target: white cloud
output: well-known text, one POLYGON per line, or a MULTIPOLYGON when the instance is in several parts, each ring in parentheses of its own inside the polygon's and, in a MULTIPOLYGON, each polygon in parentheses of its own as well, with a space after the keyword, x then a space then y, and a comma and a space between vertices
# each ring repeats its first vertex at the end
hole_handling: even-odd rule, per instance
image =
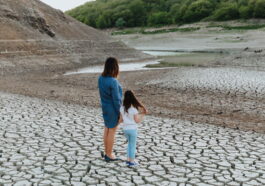
POLYGON ((76 7, 85 3, 89 1, 94 1, 92 0, 39 0, 49 5, 54 8, 59 9, 63 11, 65 11, 76 7))

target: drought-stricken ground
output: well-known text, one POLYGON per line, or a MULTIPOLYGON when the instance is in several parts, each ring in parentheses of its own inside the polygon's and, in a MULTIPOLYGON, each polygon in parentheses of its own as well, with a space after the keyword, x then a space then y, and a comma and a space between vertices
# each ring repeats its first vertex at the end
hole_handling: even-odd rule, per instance
MULTIPOLYGON (((139 125, 139 134, 137 150, 137 158, 140 164, 139 168, 131 169, 125 166, 124 162, 106 163, 101 159, 103 123, 100 109, 54 101, 45 100, 4 93, 0 92, 1 105, 0 134, 1 145, 0 150, 0 183, 4 185, 29 185, 33 184, 40 185, 89 185, 103 184, 124 185, 142 184, 163 185, 176 185, 182 183, 188 185, 241 185, 265 185, 265 135, 253 132, 248 132, 209 125, 180 120, 148 116, 144 122, 139 125)), ((126 154, 126 142, 121 130, 119 130, 115 148, 118 156, 125 158, 126 154)))
MULTIPOLYGON (((132 47, 142 46, 149 50, 152 46, 161 47, 170 46, 170 51, 182 46, 189 51, 191 46, 205 51, 214 46, 219 46, 218 51, 223 51, 220 56, 202 65, 166 69, 131 72, 122 72, 119 77, 124 90, 132 89, 148 108, 150 114, 140 127, 139 133, 138 158, 141 165, 138 169, 129 169, 122 163, 113 163, 107 164, 99 158, 102 150, 102 138, 103 123, 100 109, 97 82, 98 74, 79 74, 64 76, 62 70, 70 67, 81 67, 89 62, 85 56, 91 54, 84 52, 78 53, 74 50, 67 51, 58 47, 61 54, 46 54, 14 57, 4 56, 9 53, 2 53, 1 66, 0 90, 7 93, 0 92, 0 139, 1 143, 0 156, 0 184, 11 185, 17 181, 17 185, 28 185, 36 183, 60 185, 67 184, 80 185, 101 183, 106 185, 119 183, 125 185, 130 183, 141 184, 176 185, 176 183, 187 183, 191 185, 239 185, 243 183, 247 185, 265 185, 264 133, 265 129, 264 97, 265 93, 264 74, 265 50, 261 47, 264 42, 262 35, 265 31, 243 32, 235 34, 235 30, 231 32, 205 34, 200 30, 195 33, 172 33, 165 35, 145 36, 140 40, 138 35, 127 38, 132 47), (23 97, 12 93, 30 96, 23 97), (8 72, 7 64, 12 66, 8 72), (19 70, 12 71, 17 65, 19 70)), ((118 156, 125 156, 125 140, 120 131, 117 136, 116 152, 118 156)), ((109 53, 105 50, 96 50, 101 54, 109 54, 126 55, 110 47, 109 53)), ((103 64, 98 58, 93 58, 94 63, 103 64)), ((80 44, 80 40, 75 45, 81 49, 80 44)), ((138 52, 130 54, 135 58, 138 52)), ((196 60, 196 55, 188 58, 196 60)), ((53 46, 56 42, 47 42, 53 46)), ((67 42, 63 42, 64 46, 68 46, 67 42)))
MULTIPOLYGON (((166 50, 200 51, 203 53, 194 53, 190 56, 180 57, 181 61, 191 60, 191 64, 198 64, 193 67, 180 67, 172 69, 130 72, 121 73, 119 79, 125 89, 133 89, 146 105, 152 115, 186 120, 255 131, 265 133, 264 98, 264 85, 263 80, 265 67, 264 28, 257 30, 223 30, 218 25, 213 27, 208 23, 199 23, 200 29, 193 32, 178 32, 159 34, 142 35, 138 34, 114 36, 115 39, 120 39, 133 48, 138 48, 166 50), (212 53, 209 57, 208 51, 214 49, 220 53, 212 53), (209 61, 204 63, 204 59, 209 61)), ((98 108, 100 106, 97 85, 98 74, 88 74, 64 76, 62 69, 73 67, 82 67, 86 64, 103 64, 105 60, 99 60, 99 56, 113 55, 126 61, 141 59, 148 57, 138 52, 117 43, 105 44, 108 40, 100 37, 100 32, 97 40, 69 40, 44 40, 14 41, 15 45, 31 49, 31 45, 40 45, 55 49, 46 54, 25 56, 9 57, 4 54, 0 61, 1 69, 0 90, 35 97, 58 100, 86 105, 98 108), (92 55, 98 56, 90 61, 86 57, 92 55), (11 70, 4 65, 12 65, 11 70), (103 46, 109 50, 99 48, 103 46), (14 73, 19 70, 18 74, 14 73)), ((3 46, 12 45, 11 41, 2 41, 3 46)), ((171 56, 169 61, 173 63, 179 56, 171 56)), ((87 35, 91 39, 93 35, 87 35)))
MULTIPOLYGON (((135 91, 137 95, 147 107, 151 115, 162 117, 167 117, 192 121, 247 130, 252 130, 263 133, 265 132, 265 115, 264 110, 265 106, 264 99, 264 81, 263 83, 264 72, 251 69, 216 67, 207 68, 193 67, 181 67, 172 69, 155 70, 131 72, 125 72, 121 73, 119 78, 124 90, 131 89, 135 91)), ((2 90, 9 92, 27 95, 35 97, 57 100, 100 108, 97 84, 98 74, 91 74, 71 75, 67 76, 50 74, 52 75, 36 75, 20 77, 12 77, 2 78, 0 82, 2 90)))

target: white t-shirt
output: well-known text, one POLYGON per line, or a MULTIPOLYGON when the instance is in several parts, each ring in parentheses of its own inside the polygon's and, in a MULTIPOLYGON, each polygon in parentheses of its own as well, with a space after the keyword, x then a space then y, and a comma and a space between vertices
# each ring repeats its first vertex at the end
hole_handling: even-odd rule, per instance
POLYGON ((125 111, 125 107, 123 106, 121 106, 120 110, 121 116, 122 114, 123 124, 122 122, 121 126, 123 129, 124 130, 133 130, 137 129, 137 124, 134 119, 134 115, 135 115, 139 113, 137 109, 135 107, 131 106, 128 110, 128 112, 125 111))

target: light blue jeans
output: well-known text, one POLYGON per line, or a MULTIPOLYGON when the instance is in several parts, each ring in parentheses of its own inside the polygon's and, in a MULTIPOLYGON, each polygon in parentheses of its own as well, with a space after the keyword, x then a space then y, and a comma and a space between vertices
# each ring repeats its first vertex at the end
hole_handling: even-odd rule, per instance
POLYGON ((137 137, 138 133, 137 135, 137 130, 124 130, 125 137, 127 138, 128 142, 127 153, 127 157, 133 160, 134 158, 135 160, 136 147, 137 137))

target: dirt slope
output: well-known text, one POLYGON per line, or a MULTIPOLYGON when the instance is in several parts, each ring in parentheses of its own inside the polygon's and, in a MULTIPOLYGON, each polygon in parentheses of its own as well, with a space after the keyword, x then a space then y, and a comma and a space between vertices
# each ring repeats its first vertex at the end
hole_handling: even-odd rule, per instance
POLYGON ((41 71, 65 69, 76 67, 86 66, 93 63, 100 63, 108 56, 115 56, 124 61, 132 60, 136 58, 141 59, 148 57, 148 56, 126 46, 122 43, 115 41, 105 34, 93 28, 87 26, 66 15, 62 12, 52 8, 38 0, 0 0, 0 67, 2 74, 9 72, 13 72, 41 71))

